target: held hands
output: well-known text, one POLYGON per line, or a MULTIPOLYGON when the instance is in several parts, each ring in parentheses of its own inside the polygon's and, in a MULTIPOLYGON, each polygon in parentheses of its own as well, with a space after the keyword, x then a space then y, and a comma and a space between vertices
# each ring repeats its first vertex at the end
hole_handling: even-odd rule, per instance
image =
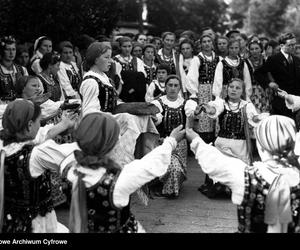
POLYGON ((192 128, 187 128, 186 131, 186 137, 189 143, 193 141, 196 137, 200 137, 199 136, 192 128))
POLYGON ((212 115, 216 113, 216 109, 212 106, 208 104, 203 104, 203 107, 202 105, 204 112, 205 112, 210 115, 212 115))
POLYGON ((179 125, 179 126, 173 129, 170 135, 170 137, 171 137, 175 138, 177 142, 180 142, 185 136, 185 134, 186 130, 181 128, 183 128, 183 125, 179 125))
POLYGON ((274 82, 270 82, 269 85, 270 88, 274 90, 277 90, 279 86, 277 86, 279 85, 274 82))

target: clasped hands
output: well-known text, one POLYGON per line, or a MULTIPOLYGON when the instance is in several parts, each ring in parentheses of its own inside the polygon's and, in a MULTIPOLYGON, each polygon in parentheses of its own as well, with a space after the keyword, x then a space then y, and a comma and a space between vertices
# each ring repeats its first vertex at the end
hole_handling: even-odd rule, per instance
POLYGON ((170 137, 176 138, 174 139, 178 142, 185 138, 189 141, 187 142, 192 142, 196 137, 200 137, 199 136, 192 128, 189 128, 183 129, 183 125, 179 125, 179 126, 173 129, 170 135, 170 137))

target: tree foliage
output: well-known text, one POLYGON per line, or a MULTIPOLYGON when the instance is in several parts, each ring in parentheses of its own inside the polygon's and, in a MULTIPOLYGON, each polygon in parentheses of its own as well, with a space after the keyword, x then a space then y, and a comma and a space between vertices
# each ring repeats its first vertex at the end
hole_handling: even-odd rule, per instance
POLYGON ((55 41, 60 41, 66 39, 75 40, 81 34, 85 33, 94 36, 101 34, 110 34, 112 30, 115 26, 119 18, 120 10, 117 0, 41 0, 0 0, 0 31, 1 35, 8 34, 12 34, 22 41, 32 41, 41 35, 48 35, 55 41))
POLYGON ((249 33, 264 34, 270 37, 275 38, 281 33, 285 31, 297 31, 296 25, 298 19, 298 26, 299 24, 299 9, 300 0, 233 0, 230 4, 230 8, 232 27, 235 28, 240 28, 249 33), (288 11, 292 9, 295 11, 288 11))
MULTIPOLYGON (((148 14, 149 20, 147 21, 156 27, 150 32, 159 35, 165 31, 187 30, 188 29, 200 33, 201 29, 206 26, 210 26, 217 31, 223 32, 226 28, 226 10, 227 6, 223 0, 147 0, 148 10, 148 14)), ((136 1, 130 0, 123 0, 123 9, 126 14, 122 16, 124 21, 138 21, 138 18, 136 14, 138 9, 136 1)))

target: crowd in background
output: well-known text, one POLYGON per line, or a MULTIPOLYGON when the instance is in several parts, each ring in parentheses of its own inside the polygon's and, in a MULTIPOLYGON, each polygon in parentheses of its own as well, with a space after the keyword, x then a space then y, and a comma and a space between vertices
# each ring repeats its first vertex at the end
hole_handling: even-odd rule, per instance
MULTIPOLYGON (((33 43, 20 44, 11 36, 2 37, 0 41, 0 97, 1 141, 5 154, 0 170, 0 178, 5 175, 5 191, 0 194, 0 201, 6 201, 0 210, 5 218, 1 222, 2 230, 8 232, 54 232, 68 230, 57 222, 54 208, 64 204, 70 207, 70 232, 135 232, 144 231, 130 211, 130 196, 137 191, 142 199, 162 197, 172 199, 179 197, 182 186, 187 177, 187 155, 195 156, 206 175, 205 183, 198 188, 200 192, 210 198, 224 195, 239 205, 239 231, 278 231, 278 225, 269 227, 261 226, 263 220, 256 218, 266 210, 261 204, 268 203, 264 189, 274 191, 273 181, 266 182, 267 176, 247 167, 258 161, 263 161, 260 146, 276 157, 274 166, 285 165, 299 166, 289 154, 294 145, 296 128, 300 128, 300 120, 298 115, 300 90, 300 47, 293 33, 286 33, 275 39, 255 34, 245 34, 237 30, 232 30, 223 35, 215 33, 211 27, 205 27, 200 35, 190 30, 173 32, 168 31, 157 37, 147 34, 120 34, 114 37, 81 35, 76 41, 61 41, 54 43, 48 36, 41 36, 33 43), (157 134, 142 141, 142 147, 149 145, 149 149, 137 156, 136 149, 138 138, 143 133, 157 134), (30 208, 25 214, 19 204, 26 204, 30 208), (249 215, 249 208, 255 209, 255 214, 249 215), (36 146, 26 142, 34 140, 36 146), (15 194, 15 198, 11 199, 10 194, 15 194)), ((299 182, 293 181, 293 204, 299 202, 299 182)), ((299 215, 293 214, 293 230, 298 231, 299 215)), ((299 205, 292 207, 294 213, 299 210, 299 205)))

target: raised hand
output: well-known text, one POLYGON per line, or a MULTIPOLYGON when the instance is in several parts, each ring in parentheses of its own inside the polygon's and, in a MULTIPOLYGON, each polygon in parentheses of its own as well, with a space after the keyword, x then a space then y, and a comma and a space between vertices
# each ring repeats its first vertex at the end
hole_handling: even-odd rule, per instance
POLYGON ((177 142, 181 141, 185 136, 185 129, 183 129, 183 125, 179 125, 179 126, 173 129, 170 135, 170 137, 171 137, 175 138, 177 142))

